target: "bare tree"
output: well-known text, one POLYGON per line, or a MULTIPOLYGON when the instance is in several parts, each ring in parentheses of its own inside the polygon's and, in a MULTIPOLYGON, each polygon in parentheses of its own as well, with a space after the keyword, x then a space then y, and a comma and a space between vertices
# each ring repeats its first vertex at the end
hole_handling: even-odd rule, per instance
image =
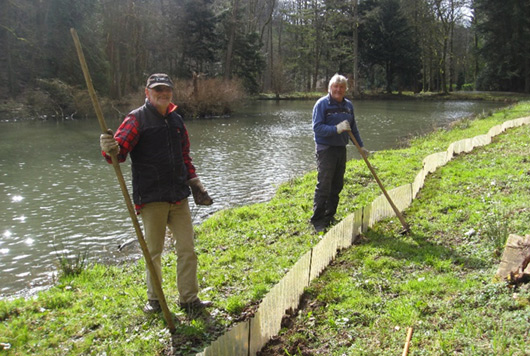
POLYGON ((224 78, 227 80, 231 79, 232 75, 232 68, 231 68, 233 52, 236 33, 236 28, 238 24, 237 18, 239 5, 239 0, 232 0, 231 7, 232 7, 231 16, 229 24, 229 34, 227 47, 226 52, 225 67, 224 74, 224 78))

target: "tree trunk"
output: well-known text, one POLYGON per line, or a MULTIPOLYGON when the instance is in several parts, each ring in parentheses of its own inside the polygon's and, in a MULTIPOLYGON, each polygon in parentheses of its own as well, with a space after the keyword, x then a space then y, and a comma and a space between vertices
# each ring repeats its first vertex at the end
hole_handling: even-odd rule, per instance
POLYGON ((231 79, 232 75, 232 70, 231 66, 233 54, 233 48, 235 40, 236 29, 239 0, 233 0, 232 7, 232 15, 231 15, 229 39, 227 47, 224 78, 227 80, 231 79))
POLYGON ((269 79, 269 88, 272 88, 274 85, 274 75, 273 75, 275 67, 274 66, 274 56, 273 35, 273 30, 272 21, 269 27, 269 42, 270 40, 269 46, 270 50, 269 56, 270 60, 269 79))
POLYGON ((390 63, 388 61, 385 65, 386 69, 386 82, 387 80, 386 87, 386 92, 389 94, 393 93, 392 92, 392 79, 393 75, 390 63))
POLYGON ((441 88, 444 94, 448 93, 447 89, 446 78, 447 73, 446 68, 447 63, 446 59, 447 55, 447 42, 448 42, 447 38, 444 38, 443 42, 442 59, 441 57, 440 68, 441 84, 441 88))
POLYGON ((449 88, 449 92, 453 92, 454 69, 454 38, 455 16, 455 10, 454 5, 455 5, 453 0, 450 0, 450 16, 449 27, 450 25, 449 32, 449 59, 448 68, 449 88))
POLYGON ((359 23, 358 12, 358 8, 359 0, 352 0, 353 6, 353 12, 354 16, 353 21, 353 53, 354 57, 353 70, 353 97, 359 97, 360 95, 359 71, 358 66, 359 61, 358 40, 358 27, 359 23))
POLYGON ((530 59, 526 58, 525 57, 524 68, 524 92, 526 93, 530 93, 530 59))

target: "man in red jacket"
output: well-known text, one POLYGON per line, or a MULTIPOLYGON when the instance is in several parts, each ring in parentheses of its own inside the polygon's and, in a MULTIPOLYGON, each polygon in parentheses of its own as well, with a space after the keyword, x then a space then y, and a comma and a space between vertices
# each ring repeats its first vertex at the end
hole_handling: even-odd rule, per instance
MULTIPOLYGON (((173 93, 173 83, 168 75, 161 73, 155 73, 148 78, 145 90, 146 99, 145 104, 127 115, 115 134, 101 134, 100 143, 106 161, 111 162, 110 153, 116 152, 119 162, 124 162, 129 153, 132 163, 133 200, 144 225, 145 240, 159 279, 162 283, 161 261, 167 225, 176 241, 177 261, 177 282, 180 306, 189 312, 194 309, 199 309, 211 305, 211 302, 202 301, 198 298, 197 265, 197 258, 194 248, 194 234, 188 200, 191 188, 196 205, 209 205, 213 202, 198 178, 190 154, 190 144, 187 130, 181 117, 176 111, 177 106, 171 102, 173 93)), ((147 272, 146 279, 148 300, 144 312, 160 312, 161 308, 151 280, 156 277, 147 272)))

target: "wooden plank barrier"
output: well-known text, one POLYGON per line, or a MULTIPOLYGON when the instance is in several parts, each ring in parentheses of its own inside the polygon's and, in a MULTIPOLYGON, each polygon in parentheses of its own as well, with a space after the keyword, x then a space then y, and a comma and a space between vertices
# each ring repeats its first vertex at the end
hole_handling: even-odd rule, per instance
MULTIPOLYGON (((290 271, 274 286, 264 298, 254 316, 248 321, 237 324, 216 340, 197 356, 254 356, 265 346, 268 341, 280 331, 282 318, 289 309, 293 310, 298 307, 300 298, 311 281, 318 277, 334 258, 339 250, 350 247, 359 237, 361 233, 383 219, 394 216, 394 213, 382 194, 370 204, 352 213, 326 233, 318 244, 300 258, 290 271)), ((404 185, 390 190, 389 194, 400 211, 407 208, 423 186, 426 176, 445 164, 452 159, 454 155, 469 152, 475 147, 483 146, 491 143, 491 138, 505 131, 506 129, 530 124, 530 116, 505 122, 490 129, 487 134, 457 141, 451 144, 446 151, 429 155, 423 161, 423 167, 415 178, 413 183, 404 185)))

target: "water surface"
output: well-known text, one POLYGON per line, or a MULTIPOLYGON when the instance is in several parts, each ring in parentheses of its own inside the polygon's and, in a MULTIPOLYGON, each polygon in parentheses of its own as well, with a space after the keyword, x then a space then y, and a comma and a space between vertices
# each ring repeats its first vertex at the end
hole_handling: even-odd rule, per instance
MULTIPOLYGON (((99 127, 96 118, 81 120, 0 122, 0 297, 39 290, 49 285, 57 269, 57 256, 75 257, 86 252, 92 262, 115 263, 137 259, 140 253, 136 246, 118 253, 117 245, 136 237, 112 167, 104 161, 99 150, 99 127)), ((210 207, 192 207, 194 222, 198 223, 220 209, 269 200, 281 182, 315 169, 313 133, 311 127, 311 112, 314 101, 260 101, 247 106, 231 118, 191 121, 186 122, 191 142, 191 154, 201 180, 216 202, 210 207)), ((424 133, 474 113, 480 113, 502 105, 497 103, 458 101, 442 102, 422 101, 361 101, 354 103, 358 126, 366 147, 370 150, 382 150, 397 147, 408 137, 424 133)), ((130 166, 128 161, 120 166, 130 188, 130 166)), ((350 145, 348 149, 349 158, 359 158, 354 146, 350 145)), ((116 129, 122 119, 107 121, 109 127, 116 129)))

